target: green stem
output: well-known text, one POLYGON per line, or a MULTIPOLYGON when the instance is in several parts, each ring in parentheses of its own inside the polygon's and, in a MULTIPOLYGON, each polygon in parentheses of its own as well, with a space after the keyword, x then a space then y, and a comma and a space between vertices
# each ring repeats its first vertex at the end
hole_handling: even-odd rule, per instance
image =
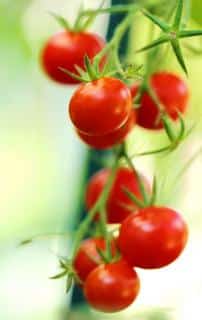
POLYGON ((68 238, 72 236, 71 232, 57 232, 59 233, 55 232, 57 233, 50 233, 37 235, 32 237, 33 238, 26 239, 20 242, 19 245, 20 246, 26 245, 32 243, 34 241, 40 240, 43 239, 49 239, 49 238, 51 239, 55 237, 62 237, 66 238, 66 237, 68 238))
POLYGON ((120 43, 122 39, 122 38, 129 27, 132 19, 134 18, 135 13, 136 13, 138 8, 137 6, 133 6, 134 10, 133 12, 129 12, 128 14, 122 22, 117 28, 112 39, 111 40, 104 48, 95 58, 94 61, 95 65, 98 65, 101 59, 106 55, 108 51, 112 50, 115 54, 112 56, 115 56, 115 63, 118 69, 118 70, 122 71, 122 68, 120 60, 118 55, 118 51, 120 43))
POLYGON ((96 10, 92 10, 90 9, 83 12, 82 14, 83 18, 85 16, 91 16, 93 14, 97 15, 98 14, 114 13, 117 14, 128 12, 136 11, 139 7, 136 5, 116 5, 111 7, 98 9, 96 10))
POLYGON ((145 189, 144 184, 139 174, 135 168, 135 167, 132 160, 128 155, 126 151, 126 147, 124 144, 125 148, 124 146, 124 152, 123 150, 124 157, 126 161, 133 171, 135 176, 136 178, 137 176, 138 187, 143 198, 145 204, 147 204, 149 200, 148 197, 147 191, 145 189))
POLYGON ((96 203, 93 207, 88 213, 85 219, 80 225, 75 237, 73 253, 73 260, 75 256, 79 247, 80 243, 87 232, 92 221, 98 211, 102 212, 103 209, 106 203, 108 195, 111 189, 115 176, 118 165, 118 163, 119 157, 117 157, 111 170, 111 173, 104 189, 96 203))

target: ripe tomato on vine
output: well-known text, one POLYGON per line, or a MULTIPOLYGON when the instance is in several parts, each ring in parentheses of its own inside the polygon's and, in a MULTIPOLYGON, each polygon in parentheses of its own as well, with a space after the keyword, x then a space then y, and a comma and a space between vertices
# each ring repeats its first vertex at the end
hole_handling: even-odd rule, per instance
POLYGON ((114 263, 108 264, 103 264, 98 267, 91 272, 87 278, 84 287, 84 293, 87 300, 90 305, 97 310, 105 312, 112 313, 123 310, 133 303, 137 297, 140 289, 140 281, 138 276, 136 272, 123 260, 114 263))
MULTIPOLYGON (((105 40, 98 35, 93 33, 83 32, 71 32, 67 30, 55 34, 48 40, 45 46, 42 51, 41 57, 42 63, 44 70, 51 79, 59 83, 64 84, 76 84, 80 82, 69 75, 64 73, 61 68, 65 69, 72 73, 78 74, 77 68, 85 69, 84 58, 86 54, 92 63, 95 56, 104 48, 105 44, 105 40)), ((100 63, 100 68, 104 67, 105 59, 104 57, 100 63)))
MULTIPOLYGON (((189 97, 189 90, 187 86, 186 82, 177 75, 173 73, 167 72, 159 72, 152 75, 149 79, 149 84, 154 92, 162 107, 162 111, 166 113, 172 120, 177 120, 179 117, 179 113, 183 114, 185 112, 188 105, 189 97)), ((137 115, 137 124, 144 128, 149 129, 158 130, 163 128, 163 124, 161 118, 161 111, 158 106, 149 93, 147 89, 145 89, 140 99, 139 106, 136 111, 137 115)), ((139 86, 137 83, 130 88, 132 96, 135 98, 138 92, 139 86)))
MULTIPOLYGON (((140 200, 144 197, 142 196, 139 183, 137 174, 130 168, 125 167, 121 167, 117 169, 115 178, 106 202, 106 206, 107 222, 117 224, 115 223, 120 223, 129 215, 133 212, 138 209, 137 205, 130 199, 124 191, 124 188, 131 192, 133 194, 140 200)), ((105 186, 110 175, 110 169, 103 169, 96 173, 91 179, 88 184, 86 192, 86 204, 88 209, 94 206, 105 186)), ((149 183, 145 177, 141 176, 142 182, 149 195, 151 192, 151 188, 149 183)), ((96 219, 99 219, 98 214, 96 219)))
POLYGON ((70 117, 75 127, 82 133, 91 136, 102 136, 113 132, 119 129, 128 121, 132 108, 132 98, 129 90, 125 84, 118 79, 106 77, 81 85, 72 96, 69 106, 70 117))
POLYGON ((182 252, 186 244, 188 236, 188 229, 186 224, 182 217, 175 211, 169 208, 161 207, 147 207, 129 216, 122 224, 118 241, 120 250, 126 260, 133 266, 147 269, 160 268, 166 266, 176 260, 177 258, 182 252))

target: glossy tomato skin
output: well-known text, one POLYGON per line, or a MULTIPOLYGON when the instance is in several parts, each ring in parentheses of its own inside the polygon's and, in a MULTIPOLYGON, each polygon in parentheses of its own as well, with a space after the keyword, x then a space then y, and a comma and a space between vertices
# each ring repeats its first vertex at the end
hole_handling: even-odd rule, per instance
MULTIPOLYGON (((90 58, 91 62, 97 53, 98 54, 105 46, 105 41, 101 37, 97 35, 92 33, 82 32, 77 33, 75 32, 63 31, 53 35, 48 41, 46 45, 42 51, 42 64, 45 71, 50 78, 55 81, 64 84, 74 84, 79 82, 59 69, 59 67, 66 69, 71 72, 78 74, 74 66, 77 65, 84 70, 84 56, 86 55, 90 58)), ((103 66, 104 59, 101 64, 103 66)))
POLYGON ((163 207, 148 207, 137 212, 127 218, 123 223, 120 230, 120 234, 118 240, 118 244, 123 257, 133 266, 148 269, 160 268, 168 265, 177 259, 183 250, 186 244, 188 236, 188 229, 186 224, 182 218, 178 213, 171 209, 163 207))
POLYGON ((88 302, 93 308, 103 312, 110 313, 116 312, 124 309, 128 307, 135 300, 138 295, 140 287, 140 282, 137 274, 124 260, 120 260, 119 262, 101 265, 92 271, 87 278, 84 286, 84 290, 85 296, 88 302))
MULTIPOLYGON (((178 112, 183 113, 185 112, 188 104, 189 96, 189 90, 185 81, 178 76, 174 74, 167 72, 161 72, 151 75, 150 82, 151 86, 155 92, 164 107, 166 112, 173 120, 179 119, 178 112)), ((160 114, 157 105, 153 101, 149 94, 145 91, 142 97, 140 102, 140 106, 137 110, 137 124, 147 129, 161 129, 163 126, 162 121, 158 121, 160 114)), ((133 97, 135 97, 139 88, 139 84, 135 84, 135 85, 131 87, 131 93, 133 97)))
POLYGON ((118 129, 125 124, 130 115, 132 108, 132 99, 130 91, 124 83, 118 79, 105 77, 85 84, 81 84, 74 94, 69 105, 69 109, 70 117, 75 127, 81 132, 87 135, 104 135, 118 129))
MULTIPOLYGON (((133 212, 138 209, 136 205, 130 200, 123 190, 124 187, 131 191, 134 195, 140 199, 142 199, 138 183, 137 178, 134 173, 130 168, 124 167, 120 167, 117 171, 116 176, 107 200, 107 207, 106 205, 107 213, 107 219, 108 223, 121 223, 127 216, 131 214, 131 209, 134 210, 133 212)), ((101 170, 94 175, 89 182, 87 187, 86 194, 86 205, 89 210, 96 202, 107 182, 108 178, 110 174, 110 169, 105 168, 101 170)), ((149 184, 147 180, 142 176, 142 181, 144 184, 146 190, 150 193, 151 189, 149 184)))
MULTIPOLYGON (((84 240, 81 244, 73 263, 76 272, 82 282, 84 282, 91 271, 97 267, 98 265, 102 263, 102 261, 97 249, 104 250, 106 249, 106 243, 105 239, 101 237, 96 237, 98 238, 91 238, 84 240)), ((116 245, 115 240, 111 242, 111 248, 112 256, 115 255, 116 251, 116 245)))
POLYGON ((81 140, 89 146, 96 149, 101 150, 107 149, 112 147, 123 142, 131 131, 135 125, 136 120, 135 111, 136 110, 132 110, 130 115, 128 119, 124 125, 118 129, 114 131, 104 135, 96 136, 90 136, 83 133, 77 130, 77 133, 81 140))

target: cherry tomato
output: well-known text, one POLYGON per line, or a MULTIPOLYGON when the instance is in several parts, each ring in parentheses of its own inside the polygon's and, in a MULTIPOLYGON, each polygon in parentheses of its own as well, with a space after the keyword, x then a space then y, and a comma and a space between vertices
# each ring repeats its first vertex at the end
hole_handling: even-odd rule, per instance
MULTIPOLYGON (((184 113, 188 104, 189 96, 189 91, 187 86, 183 79, 178 76, 171 73, 165 72, 161 72, 151 75, 150 82, 151 86, 164 107, 166 112, 173 120, 177 120, 179 116, 178 112, 184 113)), ((161 129, 163 126, 162 121, 158 119, 160 119, 160 113, 158 108, 148 93, 145 91, 142 97, 140 102, 140 106, 137 110, 137 123, 141 126, 147 129, 161 129)), ((131 93, 134 98, 138 92, 139 85, 137 84, 131 87, 131 93)))
MULTIPOLYGON (((120 167, 117 171, 115 179, 107 200, 106 208, 107 210, 107 217, 108 223, 121 223, 126 217, 137 209, 137 207, 124 192, 123 188, 126 188, 134 194, 138 199, 142 199, 137 179, 132 169, 125 167, 120 167)), ((92 177, 88 184, 86 192, 86 205, 89 210, 96 202, 104 188, 110 174, 110 169, 102 169, 92 177)), ((149 184, 145 178, 141 177, 144 184, 146 190, 150 193, 150 188, 149 184)))
POLYGON ((160 268, 166 266, 174 261, 182 252, 186 244, 188 236, 188 231, 186 223, 178 213, 171 209, 163 207, 149 207, 144 209, 143 209, 138 212, 131 215, 124 221, 121 227, 118 242, 120 250, 124 258, 133 266, 149 269, 156 268, 160 268))
POLYGON ((115 78, 102 78, 85 84, 81 84, 72 97, 69 107, 70 117, 75 127, 81 132, 87 135, 105 135, 118 129, 125 124, 129 117, 132 107, 132 98, 129 90, 123 82, 115 78))
MULTIPOLYGON (((46 73, 55 81, 64 84, 74 84, 79 82, 59 69, 61 67, 65 69, 78 75, 78 73, 75 68, 75 64, 81 68, 84 69, 84 56, 86 55, 90 58, 91 62, 95 56, 103 49, 105 45, 105 41, 101 37, 97 35, 92 33, 80 32, 79 33, 66 31, 62 31, 52 36, 48 41, 42 52, 42 64, 46 73)), ((105 59, 102 60, 101 65, 103 65, 105 59)))
POLYGON ((135 124, 135 112, 133 109, 127 121, 123 126, 116 130, 110 133, 106 134, 102 136, 90 136, 83 133, 77 130, 77 133, 81 139, 83 141, 88 145, 91 147, 98 149, 107 149, 113 147, 114 145, 122 143, 133 128, 135 124))
MULTIPOLYGON (((81 281, 85 281, 89 273, 100 264, 102 263, 102 260, 97 250, 97 248, 101 250, 105 250, 106 248, 106 243, 104 239, 105 238, 90 238, 88 239, 83 241, 78 251, 74 261, 74 267, 81 281)), ((112 256, 114 256, 116 252, 116 245, 115 241, 111 241, 111 250, 112 256)))
POLYGON ((140 286, 140 282, 137 274, 125 261, 121 260, 119 262, 101 265, 92 271, 87 278, 84 286, 84 290, 85 296, 89 304, 94 308, 100 311, 112 313, 122 310, 129 306, 136 298, 139 292, 140 286))

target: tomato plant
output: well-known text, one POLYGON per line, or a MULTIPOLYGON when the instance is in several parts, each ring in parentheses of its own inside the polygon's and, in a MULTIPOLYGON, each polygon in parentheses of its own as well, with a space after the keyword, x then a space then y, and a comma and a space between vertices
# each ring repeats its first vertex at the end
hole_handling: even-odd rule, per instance
POLYGON ((140 286, 140 282, 137 274, 125 261, 121 260, 121 261, 115 263, 107 264, 103 264, 98 267, 91 272, 87 278, 84 287, 84 292, 87 300, 92 307, 100 311, 107 312, 116 312, 126 308, 135 300, 139 292, 140 286))
MULTIPOLYGON (((68 112, 75 131, 82 141, 90 147, 98 149, 109 149, 110 165, 94 174, 87 185, 85 198, 87 213, 75 232, 72 251, 69 257, 59 257, 59 265, 62 271, 51 279, 66 277, 67 292, 74 282, 81 285, 88 303, 95 309, 106 312, 120 311, 130 305, 137 297, 141 285, 134 267, 149 269, 164 267, 175 261, 183 251, 188 239, 188 228, 182 216, 174 210, 163 205, 159 206, 159 175, 153 174, 152 187, 143 174, 139 174, 136 165, 137 158, 162 154, 166 156, 177 149, 192 132, 194 128, 189 128, 184 118, 189 101, 190 93, 185 79, 170 69, 165 70, 165 50, 170 48, 183 72, 188 74, 184 52, 181 47, 186 43, 181 40, 202 35, 202 30, 188 29, 191 13, 198 22, 195 10, 199 2, 195 1, 191 12, 189 1, 177 0, 163 1, 140 1, 133 3, 94 9, 80 10, 72 27, 63 17, 55 16, 65 30, 52 36, 45 45, 42 54, 42 64, 47 74, 55 81, 68 84, 81 83, 75 90, 68 104, 68 112), (153 150, 139 150, 135 154, 131 154, 126 138, 133 128, 135 134, 136 124, 146 129, 159 130, 166 133, 169 143, 153 150), (129 29, 137 31, 133 23, 137 14, 150 20, 148 33, 149 43, 125 56, 120 54, 123 38, 129 29), (87 31, 89 26, 99 14, 126 14, 116 29, 108 43, 97 35, 87 31), (135 65, 136 55, 145 51, 149 53, 143 56, 143 65, 135 65), (157 38, 154 26, 158 26, 160 32, 157 38), (178 126, 173 124, 178 119, 178 126), (91 238, 84 240, 90 234, 91 238), (167 19, 170 15, 174 19, 167 19)), ((189 167, 192 159, 183 165, 183 172, 189 167)), ((129 37, 135 41, 139 37, 129 37)), ((166 192, 165 184, 161 192, 166 192)), ((31 243, 27 239, 23 244, 31 243)), ((142 141, 140 134, 138 143, 142 141)), ((182 175, 182 170, 178 176, 182 175)))
MULTIPOLYGON (((91 33, 83 32, 71 32, 66 30, 55 34, 48 40, 45 46, 42 51, 42 56, 41 56, 43 68, 49 77, 57 82, 64 84, 74 84, 80 82, 69 75, 64 73, 60 68, 66 69, 70 72, 78 74, 76 66, 82 68, 80 69, 85 69, 84 62, 84 58, 86 54, 90 58, 91 62, 95 56, 103 49, 105 45, 105 41, 99 35, 91 33)), ((104 64, 105 58, 99 63, 101 68, 104 64)))
MULTIPOLYGON (((140 189, 137 176, 131 168, 123 167, 118 168, 114 182, 108 196, 106 204, 107 215, 107 219, 108 223, 120 223, 129 215, 137 209, 137 207, 127 195, 124 191, 124 187, 127 189, 140 199, 142 199, 142 195, 140 189)), ((104 188, 107 182, 110 172, 109 168, 101 170, 92 177, 88 184, 86 192, 86 203, 88 210, 95 204, 104 188)), ((142 176, 142 181, 144 185, 145 189, 147 189, 148 193, 150 192, 150 186, 146 178, 142 176)))
POLYGON ((187 242, 188 234, 187 226, 182 217, 175 211, 171 209, 163 207, 148 207, 137 212, 127 218, 122 224, 118 241, 121 252, 127 261, 133 266, 149 269, 154 268, 160 268, 166 266, 174 261, 182 252, 187 242))
MULTIPOLYGON (((168 72, 159 72, 152 75, 149 81, 152 88, 162 106, 163 111, 168 115, 174 120, 177 120, 179 117, 179 112, 184 113, 187 107, 189 98, 189 91, 187 85, 183 79, 176 75, 172 73, 168 72)), ((146 88, 140 100, 140 105, 137 109, 137 124, 147 129, 162 129, 163 125, 161 118, 161 111, 148 92, 146 88)), ((134 98, 137 94, 139 85, 137 84, 131 87, 131 93, 134 98)))
POLYGON ((128 119, 132 108, 132 98, 129 90, 123 82, 115 78, 101 78, 101 79, 90 82, 86 84, 82 84, 76 91, 70 101, 69 108, 70 117, 75 127, 81 132, 87 135, 104 135, 110 133, 124 125, 128 119))

